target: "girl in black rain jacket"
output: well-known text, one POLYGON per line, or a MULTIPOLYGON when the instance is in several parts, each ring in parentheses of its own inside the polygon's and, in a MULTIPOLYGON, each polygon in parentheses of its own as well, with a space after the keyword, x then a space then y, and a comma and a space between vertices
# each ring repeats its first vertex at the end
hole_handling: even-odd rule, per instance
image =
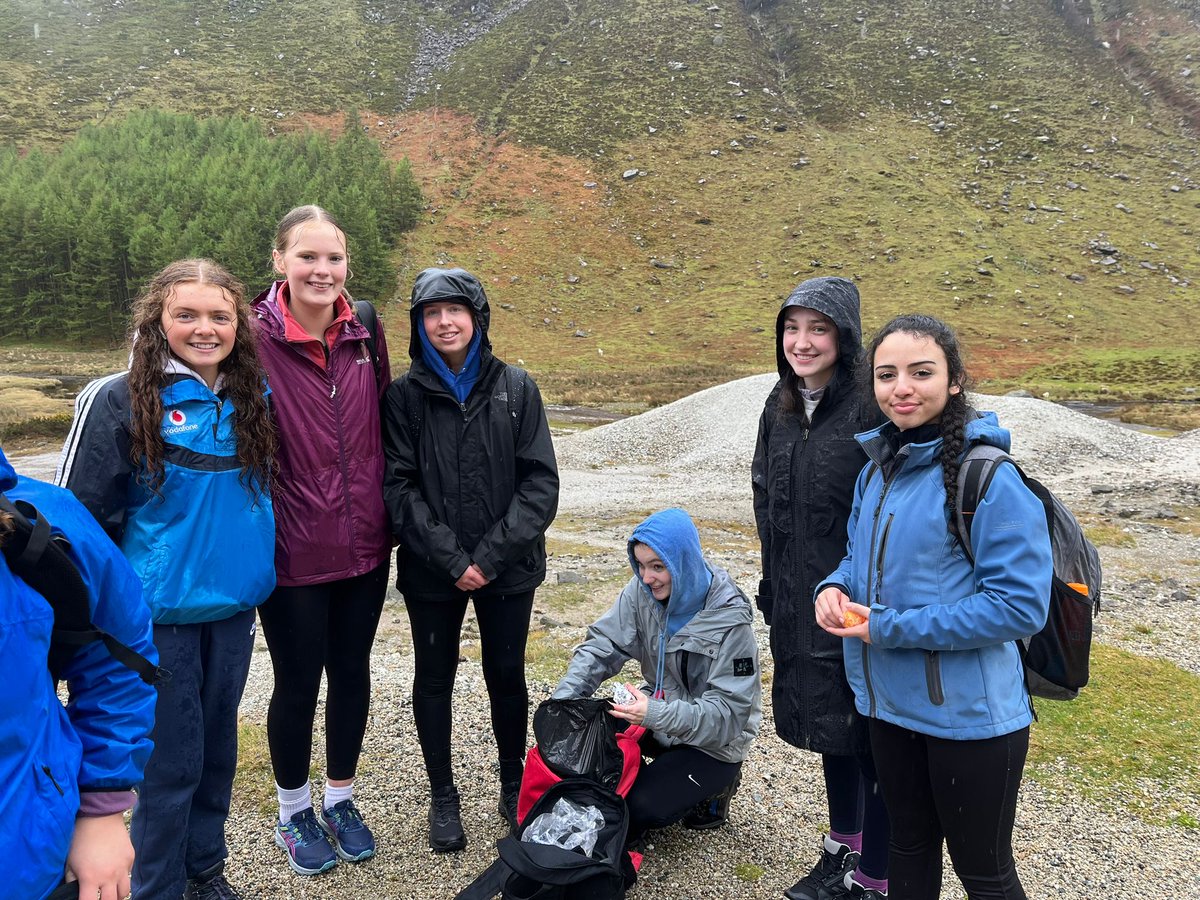
POLYGON ((880 423, 878 409, 862 404, 854 372, 862 351, 858 291, 852 282, 840 277, 819 277, 801 283, 784 302, 776 319, 776 354, 780 380, 769 395, 760 422, 752 471, 755 516, 761 544, 763 577, 757 602, 769 627, 773 660, 772 702, 776 732, 788 744, 822 754, 831 826, 814 869, 784 893, 792 900, 851 897, 850 880, 858 880, 856 897, 879 881, 886 887, 888 829, 886 812, 876 786, 865 725, 858 716, 843 665, 842 644, 815 624, 814 587, 838 566, 845 551, 855 479, 867 460, 853 436, 880 423))
POLYGON ((526 373, 494 357, 488 337, 490 309, 481 283, 465 270, 430 268, 417 275, 411 302, 410 370, 390 386, 384 398, 385 498, 399 545, 397 587, 404 597, 412 629, 416 667, 413 690, 414 717, 431 786, 430 847, 439 852, 461 850, 466 844, 451 767, 451 701, 458 660, 460 632, 468 600, 474 601, 500 767, 500 812, 513 824, 527 736, 528 698, 524 670, 524 655, 535 588, 546 578, 545 532, 556 514, 559 482, 551 436, 538 388, 526 373))

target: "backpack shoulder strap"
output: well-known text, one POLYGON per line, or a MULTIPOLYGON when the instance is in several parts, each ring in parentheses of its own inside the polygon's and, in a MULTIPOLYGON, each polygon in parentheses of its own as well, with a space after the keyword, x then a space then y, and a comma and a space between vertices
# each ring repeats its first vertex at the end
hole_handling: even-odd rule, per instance
POLYGON ((69 553, 70 543, 64 536, 54 534, 48 521, 32 504, 20 500, 13 502, 0 493, 0 509, 12 516, 16 530, 4 547, 3 551, 12 571, 45 599, 55 614, 47 665, 56 682, 61 680, 67 666, 79 648, 95 641, 103 642, 112 656, 124 665, 136 672, 143 681, 151 685, 167 680, 171 674, 96 626, 91 621, 90 592, 69 553))
POLYGON ((356 317, 368 332, 367 347, 371 357, 376 377, 377 384, 382 388, 382 365, 378 350, 378 341, 379 325, 377 312, 373 304, 365 300, 354 300, 353 305, 353 310, 356 317))
POLYGON ((957 482, 958 492, 958 502, 956 511, 958 531, 963 540, 963 547, 972 563, 974 558, 970 537, 974 515, 999 465, 1005 461, 1017 466, 1006 452, 990 444, 976 443, 970 447, 960 466, 957 482))
POLYGON ((524 369, 511 365, 506 366, 506 376, 508 383, 507 397, 508 401, 508 410, 513 429, 515 443, 519 440, 521 428, 521 412, 523 408, 523 400, 526 388, 527 374, 524 369))

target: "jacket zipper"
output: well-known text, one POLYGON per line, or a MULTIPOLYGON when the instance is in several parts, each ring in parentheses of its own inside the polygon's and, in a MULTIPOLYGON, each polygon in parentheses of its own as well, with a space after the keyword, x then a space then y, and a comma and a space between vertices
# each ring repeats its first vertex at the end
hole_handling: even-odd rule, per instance
MULTIPOLYGON (((883 541, 876 556, 876 566, 868 570, 867 605, 870 605, 873 594, 878 600, 879 583, 882 579, 882 561, 887 535, 893 518, 889 515, 884 531, 883 541)), ((869 715, 874 718, 876 711, 876 699, 870 674, 870 643, 863 642, 862 654, 863 670, 869 698, 869 715)), ((871 545, 875 547, 878 533, 879 521, 892 481, 879 469, 884 482, 879 501, 873 515, 871 545)))
MULTIPOLYGON (((802 705, 802 719, 805 735, 812 734, 814 730, 811 721, 811 691, 801 691, 802 705)), ((792 523, 793 535, 803 537, 802 523, 800 520, 802 511, 808 506, 806 495, 803 502, 794 504, 795 517, 792 523)), ((811 428, 807 425, 803 428, 799 450, 799 458, 792 461, 792 465, 803 469, 802 462, 811 428)), ((805 480, 801 477, 800 482, 802 493, 805 489, 805 480)), ((797 556, 802 559, 806 553, 797 556)), ((815 627, 815 619, 813 625, 815 627)))
POLYGON ((353 522, 353 510, 349 490, 349 476, 342 419, 340 412, 340 402, 336 399, 337 385, 333 375, 331 354, 327 349, 326 353, 327 361, 326 373, 331 386, 330 395, 337 431, 339 465, 342 476, 342 489, 346 520, 348 529, 352 566, 358 558, 356 534, 353 522))
POLYGON ((43 764, 42 769, 47 777, 61 796, 65 796, 64 791, 63 790, 54 777, 49 767, 43 764))
POLYGON ((937 707, 943 705, 945 699, 940 670, 940 654, 936 651, 928 651, 926 658, 925 667, 928 694, 930 702, 937 707))
POLYGON ((213 432, 214 444, 218 439, 218 430, 224 401, 217 397, 216 406, 216 417, 213 424, 213 432))

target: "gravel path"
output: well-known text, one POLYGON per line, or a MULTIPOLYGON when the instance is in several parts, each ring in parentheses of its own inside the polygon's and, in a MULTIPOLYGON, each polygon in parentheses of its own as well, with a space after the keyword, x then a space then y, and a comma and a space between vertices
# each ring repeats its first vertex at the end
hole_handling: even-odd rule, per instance
MULTIPOLYGON (((623 577, 623 540, 644 511, 680 504, 700 519, 706 546, 749 592, 759 576, 747 477, 758 415, 774 376, 757 376, 720 386, 635 417, 557 440, 564 492, 551 543, 562 550, 551 559, 551 579, 539 595, 537 641, 566 650, 613 597, 613 585, 623 577)), ((388 601, 375 650, 372 715, 360 770, 358 801, 380 841, 379 857, 311 880, 293 876, 272 841, 273 802, 262 750, 243 745, 244 770, 237 787, 230 827, 230 876, 248 896, 270 898, 450 898, 494 858, 493 842, 502 835, 486 699, 469 620, 455 704, 456 769, 470 844, 462 854, 432 855, 425 843, 427 792, 409 706, 412 658, 404 607, 395 595, 388 601)), ((1098 623, 1098 639, 1200 673, 1200 549, 1194 522, 1200 511, 1200 431, 1169 439, 1148 436, 1037 400, 988 396, 976 400, 1014 431, 1014 451, 1029 472, 1058 490, 1088 522, 1110 524, 1129 546, 1102 546, 1106 574, 1105 611, 1098 623)), ((673 827, 658 834, 632 896, 654 898, 775 898, 810 866, 825 822, 822 776, 816 756, 786 746, 774 736, 768 698, 763 730, 751 753, 728 827, 706 835, 673 827)), ((1028 896, 1115 900, 1193 896, 1200 887, 1200 830, 1148 825, 1119 807, 1025 779, 1018 813, 1015 851, 1028 896)), ((261 637, 242 709, 244 723, 261 732, 273 677, 261 637)), ((556 672, 553 658, 548 672, 531 663, 532 704, 548 696, 556 672)), ((956 880, 950 874, 941 898, 962 900, 956 880)), ((25 458, 22 469, 54 467, 50 458, 25 458)), ((765 629, 760 635, 765 677, 771 676, 765 629)), ((1185 804, 1200 809, 1200 785, 1185 804)))

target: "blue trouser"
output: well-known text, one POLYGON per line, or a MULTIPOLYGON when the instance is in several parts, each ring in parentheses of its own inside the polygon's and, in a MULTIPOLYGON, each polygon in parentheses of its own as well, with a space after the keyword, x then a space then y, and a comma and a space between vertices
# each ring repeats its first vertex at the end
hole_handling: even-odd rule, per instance
POLYGON ((255 610, 251 609, 217 622, 185 625, 154 625, 154 638, 162 665, 173 673, 169 681, 159 685, 151 756, 131 823, 131 838, 136 856, 132 874, 133 896, 139 900, 178 900, 184 892, 187 880, 227 858, 224 828, 229 809, 237 759, 237 712, 247 678, 254 640, 255 610))

